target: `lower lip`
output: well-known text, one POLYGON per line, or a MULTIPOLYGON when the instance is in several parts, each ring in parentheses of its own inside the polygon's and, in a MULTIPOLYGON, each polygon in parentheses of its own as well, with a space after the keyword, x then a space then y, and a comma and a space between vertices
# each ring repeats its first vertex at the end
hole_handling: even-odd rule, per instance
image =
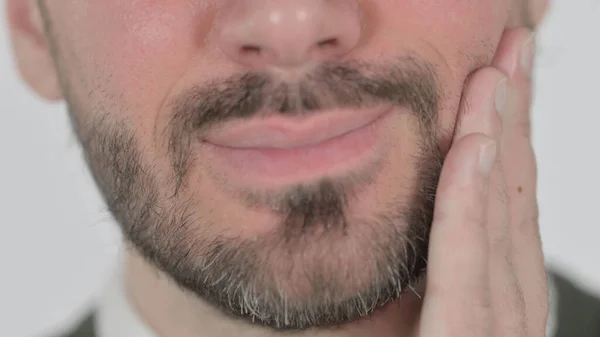
POLYGON ((225 170, 233 170, 238 177, 247 182, 251 181, 267 184, 287 183, 304 181, 321 178, 325 175, 334 175, 358 168, 376 159, 377 150, 383 138, 382 133, 392 112, 388 112, 366 126, 317 144, 309 146, 291 149, 247 149, 223 147, 207 143, 205 149, 210 152, 210 156, 224 164, 225 170))

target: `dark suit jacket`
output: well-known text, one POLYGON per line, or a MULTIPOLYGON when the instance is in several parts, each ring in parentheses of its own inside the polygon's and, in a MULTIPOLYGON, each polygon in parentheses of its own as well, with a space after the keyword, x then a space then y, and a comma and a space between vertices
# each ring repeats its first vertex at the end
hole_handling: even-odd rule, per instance
MULTIPOLYGON (((558 292, 558 324, 555 337, 600 337, 600 299, 591 295, 586 293, 566 279, 558 275, 554 274, 552 276, 558 292)), ((92 312, 70 333, 62 337, 95 337, 94 330, 95 319, 92 312)))

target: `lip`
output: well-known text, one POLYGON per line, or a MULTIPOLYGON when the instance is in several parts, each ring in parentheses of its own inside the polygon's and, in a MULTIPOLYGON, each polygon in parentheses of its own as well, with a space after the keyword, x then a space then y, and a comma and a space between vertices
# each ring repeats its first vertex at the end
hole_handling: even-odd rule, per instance
POLYGON ((270 116, 265 118, 258 118, 246 121, 238 121, 226 124, 208 131, 205 136, 205 141, 216 146, 237 149, 294 149, 312 146, 319 144, 364 127, 372 123, 392 108, 385 108, 358 110, 333 110, 313 116, 303 117, 270 116))
POLYGON ((232 125, 218 134, 217 129, 211 130, 212 134, 203 143, 203 154, 222 178, 226 176, 227 181, 235 184, 256 187, 279 187, 319 179, 325 176, 335 176, 367 169, 381 159, 386 150, 387 126, 393 114, 392 108, 364 111, 340 111, 323 114, 297 122, 291 119, 271 118, 232 125), (262 130, 267 134, 259 134, 262 130))

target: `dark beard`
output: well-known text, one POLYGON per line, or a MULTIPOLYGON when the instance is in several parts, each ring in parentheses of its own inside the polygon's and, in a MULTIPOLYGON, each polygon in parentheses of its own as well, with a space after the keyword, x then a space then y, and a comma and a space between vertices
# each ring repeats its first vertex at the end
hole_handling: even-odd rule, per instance
POLYGON ((412 58, 407 58, 390 67, 376 67, 357 64, 325 65, 296 86, 273 82, 266 76, 252 74, 213 83, 186 92, 172 102, 173 119, 164 133, 173 170, 172 181, 160 182, 155 168, 147 162, 153 158, 146 158, 133 130, 123 121, 114 122, 114 114, 105 114, 84 127, 74 126, 85 149, 87 162, 111 212, 122 228, 126 238, 149 261, 169 275, 183 288, 221 309, 223 313, 280 330, 335 326, 369 315, 376 309, 396 299, 422 276, 426 267, 428 243, 436 188, 443 160, 435 119, 438 107, 438 93, 432 67, 412 58), (244 199, 248 206, 273 209, 283 219, 277 230, 253 240, 203 234, 204 229, 220 225, 210 223, 197 212, 199 200, 185 199, 186 179, 194 161, 193 144, 202 138, 203 129, 235 119, 256 117, 264 109, 290 115, 317 113, 323 108, 373 106, 390 102, 398 106, 407 106, 417 118, 422 141, 412 163, 418 173, 410 201, 390 200, 383 213, 367 215, 361 222, 347 222, 348 202, 353 191, 368 184, 368 179, 347 179, 325 178, 317 182, 291 187, 283 193, 265 196, 257 193, 246 193, 244 199), (360 227, 371 229, 359 237, 365 251, 353 253, 366 265, 344 263, 342 244, 355 239, 360 227), (330 241, 334 247, 327 251, 315 253, 310 246, 325 247, 330 241), (173 193, 165 198, 165 187, 173 187, 173 193), (365 272, 369 275, 367 282, 360 280, 365 272), (304 279, 291 279, 300 274, 304 279))

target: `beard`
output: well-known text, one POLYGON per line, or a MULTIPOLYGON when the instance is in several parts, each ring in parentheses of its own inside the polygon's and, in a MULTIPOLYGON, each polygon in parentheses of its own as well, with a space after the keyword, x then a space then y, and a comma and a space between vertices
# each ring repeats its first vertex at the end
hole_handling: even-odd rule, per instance
POLYGON ((226 315, 279 330, 299 330, 337 326, 369 315, 377 309, 397 299, 421 279, 426 269, 429 231, 431 227, 436 187, 444 158, 440 146, 439 128, 436 124, 439 96, 433 65, 413 57, 404 57, 383 66, 353 62, 324 64, 294 84, 277 81, 264 73, 252 73, 217 80, 192 88, 173 99, 168 106, 172 116, 163 133, 156 134, 163 139, 170 172, 161 172, 151 163, 159 158, 146 158, 144 148, 136 136, 136 130, 123 120, 116 120, 114 111, 90 117, 92 122, 84 125, 76 117, 86 115, 73 99, 67 99, 75 130, 83 146, 86 160, 110 211, 121 227, 125 238, 148 261, 168 275, 182 288, 217 308, 226 315), (251 238, 234 237, 216 233, 207 229, 221 229, 225 224, 213 223, 197 210, 211 200, 200 200, 189 187, 190 173, 202 159, 195 156, 194 145, 202 141, 205 130, 229 121, 259 117, 266 111, 289 116, 306 116, 337 108, 355 109, 390 104, 406 107, 418 122, 419 144, 410 164, 416 172, 408 199, 387 200, 382 212, 353 219, 348 218, 354 195, 371 183, 377 168, 343 176, 324 177, 316 182, 298 184, 278 191, 250 190, 224 191, 231 196, 231 203, 238 202, 249 208, 265 210, 277 215, 280 222, 274 230, 251 238))

